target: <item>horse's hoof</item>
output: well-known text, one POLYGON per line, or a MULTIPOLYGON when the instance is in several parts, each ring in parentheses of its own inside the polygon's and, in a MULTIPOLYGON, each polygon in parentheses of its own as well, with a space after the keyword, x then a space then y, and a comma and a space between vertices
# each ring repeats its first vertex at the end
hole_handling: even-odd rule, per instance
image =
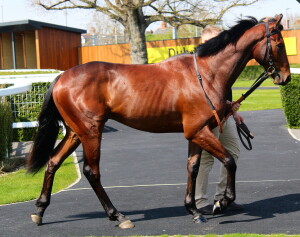
POLYGON ((197 216, 193 218, 193 222, 198 224, 201 223, 206 223, 207 221, 207 220, 204 216, 200 215, 201 216, 197 216))
POLYGON ((212 214, 215 215, 223 213, 222 203, 221 205, 220 201, 218 201, 214 204, 213 209, 213 210, 212 214))
POLYGON ((31 214, 31 218, 33 222, 37 224, 38 226, 42 224, 42 217, 38 216, 40 215, 35 214, 31 214))
POLYGON ((120 227, 118 228, 124 229, 128 229, 136 227, 135 226, 130 220, 126 220, 122 222, 118 225, 120 227))

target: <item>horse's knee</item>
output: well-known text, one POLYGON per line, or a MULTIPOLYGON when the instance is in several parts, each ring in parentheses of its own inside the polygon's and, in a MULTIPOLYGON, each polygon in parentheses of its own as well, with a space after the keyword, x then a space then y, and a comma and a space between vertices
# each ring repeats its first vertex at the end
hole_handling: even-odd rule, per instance
POLYGON ((235 172, 237 168, 235 160, 234 161, 233 157, 229 156, 226 158, 225 157, 224 165, 226 169, 230 171, 235 172))

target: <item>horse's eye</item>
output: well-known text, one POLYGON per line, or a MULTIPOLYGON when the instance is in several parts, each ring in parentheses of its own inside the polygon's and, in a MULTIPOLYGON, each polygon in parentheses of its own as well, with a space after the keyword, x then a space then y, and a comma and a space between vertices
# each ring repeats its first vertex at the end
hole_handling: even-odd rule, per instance
POLYGON ((278 28, 279 31, 281 31, 285 28, 281 25, 279 25, 278 28))
POLYGON ((279 49, 277 50, 282 50, 284 48, 284 44, 282 43, 278 44, 275 46, 279 49))

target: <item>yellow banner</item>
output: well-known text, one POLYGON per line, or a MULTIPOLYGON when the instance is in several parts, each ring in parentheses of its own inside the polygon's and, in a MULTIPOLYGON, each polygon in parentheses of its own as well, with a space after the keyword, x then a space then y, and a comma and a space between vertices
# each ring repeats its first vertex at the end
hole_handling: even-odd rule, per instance
MULTIPOLYGON (((172 56, 180 54, 194 51, 194 48, 198 45, 186 45, 182 46, 173 46, 169 47, 151 48, 147 48, 148 58, 148 63, 156 63, 166 59, 172 56)), ((296 37, 285 37, 284 40, 287 55, 297 55, 297 48, 296 37)))
POLYGON ((285 40, 284 41, 287 55, 297 55, 297 48, 296 37, 287 37, 283 39, 285 40))
POLYGON ((169 47, 151 48, 147 48, 148 59, 148 63, 156 63, 175 55, 181 54, 182 53, 193 52, 196 45, 186 45, 184 46, 173 46, 169 47))

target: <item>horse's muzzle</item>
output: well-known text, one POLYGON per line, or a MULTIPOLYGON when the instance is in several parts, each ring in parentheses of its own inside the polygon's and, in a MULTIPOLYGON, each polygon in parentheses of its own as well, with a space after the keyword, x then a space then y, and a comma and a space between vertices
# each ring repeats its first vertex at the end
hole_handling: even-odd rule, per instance
POLYGON ((287 83, 291 81, 291 75, 288 75, 285 80, 280 80, 281 78, 280 74, 276 73, 273 78, 274 80, 274 84, 281 85, 283 86, 287 84, 287 83))
POLYGON ((286 79, 286 80, 279 83, 278 85, 282 85, 283 86, 287 84, 287 83, 291 81, 291 75, 289 75, 286 79))

